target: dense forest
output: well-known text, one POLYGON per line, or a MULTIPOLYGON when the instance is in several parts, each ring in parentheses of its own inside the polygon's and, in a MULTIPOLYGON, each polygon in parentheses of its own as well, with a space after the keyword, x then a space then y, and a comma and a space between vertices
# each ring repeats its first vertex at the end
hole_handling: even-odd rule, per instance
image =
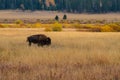
POLYGON ((29 10, 33 11, 38 10, 54 10, 67 12, 82 13, 100 13, 115 12, 120 12, 120 0, 0 0, 0 10, 14 9, 12 10, 20 9, 24 11, 25 10, 29 10))

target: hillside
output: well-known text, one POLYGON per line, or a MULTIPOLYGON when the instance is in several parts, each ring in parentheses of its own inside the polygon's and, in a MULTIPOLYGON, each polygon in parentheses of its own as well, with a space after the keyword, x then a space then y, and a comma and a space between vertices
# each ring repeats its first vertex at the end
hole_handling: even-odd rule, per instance
POLYGON ((40 10, 54 10, 67 12, 80 13, 86 12, 89 13, 102 13, 115 12, 119 12, 120 10, 120 0, 0 0, 0 10, 13 9, 13 10, 20 9, 24 11, 25 10, 33 10, 31 11, 40 10))

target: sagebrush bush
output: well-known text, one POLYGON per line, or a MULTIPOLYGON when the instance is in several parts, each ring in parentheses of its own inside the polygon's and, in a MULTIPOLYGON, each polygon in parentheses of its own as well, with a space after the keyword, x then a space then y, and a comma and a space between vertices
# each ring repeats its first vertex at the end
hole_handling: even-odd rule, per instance
POLYGON ((97 23, 103 24, 106 23, 106 20, 96 20, 96 24, 97 23))
POLYGON ((0 28, 3 28, 6 27, 1 24, 0 25, 0 28))
POLYGON ((76 28, 82 29, 80 28, 89 29, 93 28, 93 25, 91 24, 82 24, 76 23, 72 25, 76 28))
POLYGON ((79 28, 77 29, 82 28, 81 24, 77 23, 75 23, 73 24, 74 28, 79 28))
POLYGON ((96 27, 91 24, 85 24, 84 26, 83 24, 83 28, 88 29, 90 29, 96 27))
POLYGON ((113 28, 108 25, 105 25, 101 27, 101 32, 113 32, 115 30, 113 28))
POLYGON ((75 27, 71 24, 65 23, 63 24, 63 28, 73 28, 75 27))
POLYGON ((16 20, 15 23, 18 24, 23 24, 25 23, 21 20, 16 20))
POLYGON ((120 22, 115 22, 115 24, 120 26, 120 22))
POLYGON ((34 24, 35 29, 36 28, 38 28, 43 27, 40 25, 42 24, 38 22, 34 24))
POLYGON ((119 24, 111 23, 113 24, 109 24, 109 25, 114 31, 119 32, 120 32, 120 25, 119 24))
POLYGON ((26 24, 26 28, 32 28, 33 27, 32 24, 26 24))
POLYGON ((62 24, 61 24, 57 22, 53 24, 52 31, 62 31, 62 24))
POLYGON ((49 32, 53 30, 52 29, 51 27, 45 27, 45 31, 49 32))
POLYGON ((101 27, 95 26, 90 29, 94 32, 101 32, 101 27))

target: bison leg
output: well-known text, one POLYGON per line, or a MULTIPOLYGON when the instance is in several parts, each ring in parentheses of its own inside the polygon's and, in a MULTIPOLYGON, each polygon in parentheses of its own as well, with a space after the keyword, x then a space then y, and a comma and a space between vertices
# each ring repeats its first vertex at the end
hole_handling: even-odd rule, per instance
POLYGON ((42 46, 43 48, 44 45, 40 43, 38 43, 38 46, 42 46))
POLYGON ((41 46, 40 42, 39 44, 38 42, 38 46, 41 46))
POLYGON ((31 46, 31 42, 29 42, 29 46, 31 46))

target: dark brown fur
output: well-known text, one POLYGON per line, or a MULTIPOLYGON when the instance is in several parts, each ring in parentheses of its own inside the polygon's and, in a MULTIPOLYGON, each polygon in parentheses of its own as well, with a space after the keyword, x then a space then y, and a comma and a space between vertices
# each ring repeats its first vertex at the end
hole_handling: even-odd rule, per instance
POLYGON ((51 39, 45 35, 43 34, 38 34, 36 35, 32 35, 28 37, 27 38, 28 43, 29 41, 29 45, 30 47, 32 43, 35 44, 37 44, 39 46, 50 45, 51 43, 51 39))

